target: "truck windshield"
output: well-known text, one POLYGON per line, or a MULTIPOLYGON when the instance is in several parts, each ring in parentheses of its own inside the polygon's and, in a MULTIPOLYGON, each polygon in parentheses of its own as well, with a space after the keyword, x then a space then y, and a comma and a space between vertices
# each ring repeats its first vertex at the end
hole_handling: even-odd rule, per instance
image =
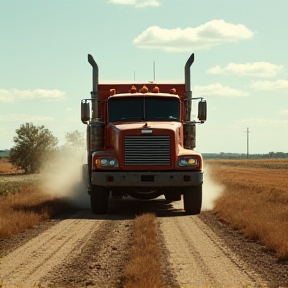
POLYGON ((169 98, 159 97, 130 97, 128 98, 113 98, 109 99, 108 104, 109 118, 109 122, 124 121, 180 121, 180 103, 179 99, 173 97, 169 98))

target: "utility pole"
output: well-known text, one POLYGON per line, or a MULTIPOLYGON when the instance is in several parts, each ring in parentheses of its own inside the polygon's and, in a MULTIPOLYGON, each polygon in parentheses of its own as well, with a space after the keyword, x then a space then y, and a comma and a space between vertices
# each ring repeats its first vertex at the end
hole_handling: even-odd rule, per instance
POLYGON ((247 126, 247 132, 246 130, 247 138, 247 160, 249 157, 249 132, 250 134, 249 129, 247 126))

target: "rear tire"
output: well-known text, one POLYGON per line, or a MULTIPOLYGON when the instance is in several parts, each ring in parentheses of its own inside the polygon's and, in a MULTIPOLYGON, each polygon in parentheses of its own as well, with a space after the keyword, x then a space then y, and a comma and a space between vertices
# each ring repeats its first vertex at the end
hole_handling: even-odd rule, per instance
POLYGON ((104 187, 93 185, 91 187, 90 201, 91 205, 91 209, 94 214, 106 214, 108 211, 108 202, 109 194, 107 190, 104 187))
POLYGON ((202 186, 193 186, 185 189, 183 200, 184 202, 184 208, 185 212, 189 215, 195 215, 200 214, 201 210, 202 202, 202 186))

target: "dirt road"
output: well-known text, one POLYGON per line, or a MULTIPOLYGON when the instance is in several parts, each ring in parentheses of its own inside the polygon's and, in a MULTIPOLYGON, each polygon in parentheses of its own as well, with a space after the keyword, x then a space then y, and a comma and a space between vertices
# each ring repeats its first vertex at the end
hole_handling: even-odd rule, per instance
POLYGON ((166 245, 170 255, 170 262, 176 276, 177 283, 184 287, 189 284, 193 287, 240 287, 252 285, 261 284, 262 288, 265 284, 262 278, 245 263, 238 258, 223 242, 220 238, 215 235, 212 230, 197 217, 190 217, 185 216, 181 217, 172 217, 166 218, 160 221, 160 228, 163 233, 166 245))
MULTIPOLYGON (((288 282, 287 265, 276 263, 274 256, 266 253, 261 245, 248 242, 222 224, 209 212, 204 212, 199 216, 186 216, 183 210, 163 200, 156 201, 130 201, 111 204, 111 213, 107 215, 95 216, 88 210, 83 209, 50 223, 49 227, 25 243, 25 237, 20 235, 10 240, 10 253, 4 256, 3 248, 0 263, 0 278, 4 287, 122 287, 122 272, 129 259, 129 250, 133 237, 133 220, 136 215, 152 211, 156 212, 159 243, 159 250, 162 256, 163 275, 167 285, 171 287, 244 287, 282 287, 287 287, 280 283, 288 282), (257 262, 252 263, 254 258, 258 258, 257 262)), ((1 241, 2 248, 7 245, 8 241, 1 241)))

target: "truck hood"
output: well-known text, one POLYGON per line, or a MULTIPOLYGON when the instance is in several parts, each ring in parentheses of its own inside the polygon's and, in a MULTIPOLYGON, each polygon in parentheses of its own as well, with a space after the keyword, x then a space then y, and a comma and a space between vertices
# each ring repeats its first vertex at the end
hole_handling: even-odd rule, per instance
MULTIPOLYGON (((179 122, 158 122, 154 122, 139 122, 115 124, 111 123, 107 124, 105 135, 105 147, 106 153, 109 152, 113 153, 118 157, 120 166, 124 169, 130 169, 134 166, 128 163, 131 155, 131 159, 135 156, 139 147, 138 155, 140 155, 140 159, 147 159, 152 157, 152 164, 154 156, 156 160, 162 157, 161 161, 167 161, 167 147, 170 151, 170 157, 169 164, 163 164, 160 169, 171 169, 176 167, 177 160, 179 156, 184 155, 198 154, 196 151, 183 148, 183 141, 184 137, 183 132, 183 125, 179 122), (159 155, 156 151, 163 151, 165 152, 159 155), (155 147, 155 150, 150 150, 149 147, 155 147)), ((137 165, 137 169, 148 169, 158 169, 159 165, 153 164, 147 165, 137 165)))
POLYGON ((175 137, 179 140, 184 138, 181 137, 183 130, 182 126, 180 122, 161 122, 136 122, 130 123, 114 124, 110 123, 107 125, 106 136, 106 147, 118 150, 118 146, 120 142, 124 136, 143 136, 148 135, 152 136, 156 135, 161 136, 165 136, 169 135, 170 137, 174 139, 178 142, 175 137))
POLYGON ((127 136, 169 136, 172 142, 174 143, 176 151, 178 150, 178 146, 182 146, 183 132, 183 128, 181 122, 168 122, 160 121, 158 122, 138 122, 117 124, 109 123, 107 127, 105 138, 106 138, 106 149, 111 150, 121 151, 120 143, 124 143, 124 137, 127 136))

